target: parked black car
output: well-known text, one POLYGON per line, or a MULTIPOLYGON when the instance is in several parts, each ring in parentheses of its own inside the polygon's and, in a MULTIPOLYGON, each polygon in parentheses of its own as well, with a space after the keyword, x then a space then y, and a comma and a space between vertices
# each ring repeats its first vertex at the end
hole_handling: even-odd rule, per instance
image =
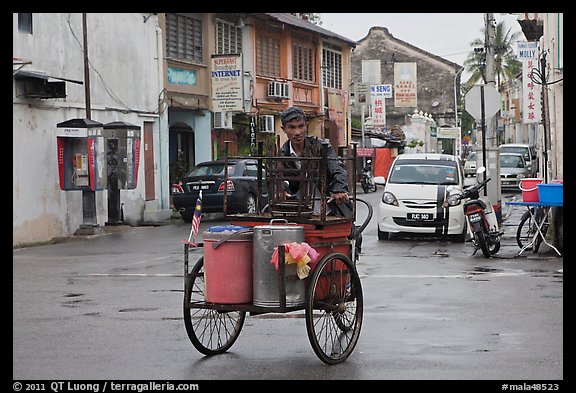
MULTIPOLYGON (((226 183, 224 178, 225 170, 225 160, 219 160, 199 163, 177 184, 172 185, 173 206, 180 212, 182 219, 186 222, 191 222, 199 193, 202 189, 202 213, 216 213, 224 211, 224 188, 227 183, 227 214, 246 213, 256 213, 257 178, 257 161, 248 159, 230 160, 228 162, 228 179, 226 183)), ((264 169, 263 171, 262 192, 260 200, 260 210, 268 203, 268 199, 264 169)))

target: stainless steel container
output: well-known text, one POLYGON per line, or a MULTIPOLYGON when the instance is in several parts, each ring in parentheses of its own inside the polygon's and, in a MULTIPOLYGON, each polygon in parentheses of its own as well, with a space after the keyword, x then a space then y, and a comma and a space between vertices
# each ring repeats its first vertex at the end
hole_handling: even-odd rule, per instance
MULTIPOLYGON (((253 304, 262 307, 280 307, 278 272, 274 265, 270 263, 275 249, 283 244, 295 242, 304 242, 305 238, 304 227, 293 224, 289 224, 284 220, 271 220, 269 225, 255 226, 253 236, 253 304)), ((296 264, 285 265, 286 307, 301 306, 305 304, 305 281, 298 278, 296 271, 296 264)))

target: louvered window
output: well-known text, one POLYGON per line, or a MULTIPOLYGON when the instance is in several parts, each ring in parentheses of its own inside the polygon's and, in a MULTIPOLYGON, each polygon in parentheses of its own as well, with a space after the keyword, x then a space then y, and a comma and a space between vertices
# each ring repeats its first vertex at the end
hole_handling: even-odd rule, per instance
POLYGON ((199 63, 203 63, 202 36, 202 24, 201 20, 192 16, 183 14, 166 13, 166 26, 167 28, 166 37, 167 57, 199 63))
POLYGON ((342 89, 342 56, 341 52, 330 49, 324 48, 323 51, 323 83, 325 87, 329 87, 338 89, 342 89))
POLYGON ((314 71, 314 51, 312 46, 301 43, 294 43, 292 47, 293 76, 293 79, 306 82, 315 82, 314 71))
POLYGON ((216 20, 216 54, 240 54, 242 51, 242 29, 229 22, 221 20, 216 20))
POLYGON ((260 33, 257 35, 256 50, 256 56, 257 74, 259 75, 273 77, 281 77, 280 60, 280 39, 276 37, 260 33))

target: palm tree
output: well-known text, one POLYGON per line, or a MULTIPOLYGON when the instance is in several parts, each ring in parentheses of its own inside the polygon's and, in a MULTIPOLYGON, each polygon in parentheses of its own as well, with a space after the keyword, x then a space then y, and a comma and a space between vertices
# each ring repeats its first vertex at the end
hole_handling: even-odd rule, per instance
MULTIPOLYGON (((501 22, 496 25, 494 42, 495 54, 495 70, 497 86, 500 86, 501 81, 506 80, 514 79, 522 69, 522 63, 517 58, 511 44, 521 37, 521 32, 516 32, 512 33, 510 28, 506 30, 505 23, 501 22)), ((472 74, 466 83, 470 87, 482 78, 485 84, 486 80, 485 66, 486 62, 485 41, 483 38, 478 38, 470 43, 474 50, 463 63, 467 71, 472 74)), ((482 30, 484 37, 486 36, 486 26, 482 30)))

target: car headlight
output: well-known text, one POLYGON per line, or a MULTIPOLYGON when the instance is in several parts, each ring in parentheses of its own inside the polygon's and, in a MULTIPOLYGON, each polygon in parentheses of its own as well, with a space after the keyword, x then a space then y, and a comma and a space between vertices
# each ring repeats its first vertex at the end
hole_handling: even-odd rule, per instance
POLYGON ((444 204, 444 207, 452 206, 456 206, 461 203, 460 202, 462 197, 462 195, 457 193, 455 194, 451 194, 446 200, 444 204))
POLYGON ((517 178, 524 178, 524 174, 520 173, 517 175, 517 178))
POLYGON ((382 200, 383 203, 390 205, 398 206, 399 205, 397 200, 395 196, 391 193, 387 191, 383 193, 382 200))

